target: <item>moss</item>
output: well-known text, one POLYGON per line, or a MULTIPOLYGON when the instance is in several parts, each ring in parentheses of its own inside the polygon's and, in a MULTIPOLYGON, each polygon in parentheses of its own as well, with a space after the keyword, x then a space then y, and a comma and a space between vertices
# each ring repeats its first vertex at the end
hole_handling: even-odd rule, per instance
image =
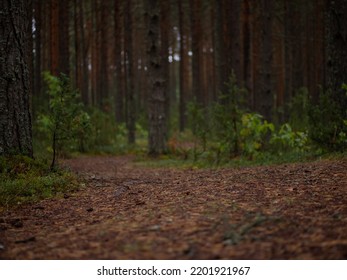
POLYGON ((67 171, 60 169, 55 170, 55 172, 51 172, 48 164, 43 161, 35 160, 28 157, 20 156, 15 156, 11 157, 0 157, 0 208, 8 207, 24 203, 33 202, 43 199, 56 196, 71 191, 76 190, 79 184, 75 175, 67 171))

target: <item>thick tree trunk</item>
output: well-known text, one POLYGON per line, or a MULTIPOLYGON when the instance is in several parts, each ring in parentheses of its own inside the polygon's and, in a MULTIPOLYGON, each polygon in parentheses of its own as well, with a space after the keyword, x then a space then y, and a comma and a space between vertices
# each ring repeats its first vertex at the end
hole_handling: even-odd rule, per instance
POLYGON ((166 152, 167 128, 166 108, 165 107, 166 102, 165 85, 165 81, 164 74, 162 70, 162 57, 160 53, 160 21, 159 0, 146 0, 148 18, 147 49, 149 60, 148 70, 149 88, 149 137, 148 146, 149 154, 155 156, 166 152))
POLYGON ((0 98, 0 155, 21 154, 31 156, 33 155, 32 142, 31 119, 29 106, 29 102, 31 93, 30 74, 28 64, 28 56, 29 44, 31 35, 28 31, 31 20, 28 13, 28 1, 12 0, 10 1, 0 1, 0 98))

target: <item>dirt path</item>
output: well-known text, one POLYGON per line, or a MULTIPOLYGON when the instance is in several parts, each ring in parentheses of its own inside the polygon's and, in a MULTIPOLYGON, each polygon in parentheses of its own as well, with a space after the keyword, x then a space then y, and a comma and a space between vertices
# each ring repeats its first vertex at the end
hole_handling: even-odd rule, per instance
POLYGON ((202 170, 158 169, 134 166, 131 157, 85 157, 67 161, 66 164, 85 178, 86 187, 77 192, 60 199, 45 200, 36 205, 28 205, 16 210, 0 214, 0 258, 5 259, 347 259, 347 161, 323 161, 311 163, 234 169, 202 170))

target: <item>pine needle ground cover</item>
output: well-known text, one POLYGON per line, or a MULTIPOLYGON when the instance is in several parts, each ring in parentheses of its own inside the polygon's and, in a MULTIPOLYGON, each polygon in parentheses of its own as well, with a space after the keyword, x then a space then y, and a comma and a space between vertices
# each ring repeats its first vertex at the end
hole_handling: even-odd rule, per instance
POLYGON ((157 168, 135 164, 132 156, 112 157, 84 157, 67 160, 63 163, 85 179, 86 188, 61 198, 47 199, 33 205, 24 205, 14 210, 2 212, 0 222, 0 258, 5 259, 347 259, 347 241, 346 237, 347 223, 347 161, 343 159, 323 160, 307 163, 295 163, 267 166, 209 169, 181 168, 157 168))

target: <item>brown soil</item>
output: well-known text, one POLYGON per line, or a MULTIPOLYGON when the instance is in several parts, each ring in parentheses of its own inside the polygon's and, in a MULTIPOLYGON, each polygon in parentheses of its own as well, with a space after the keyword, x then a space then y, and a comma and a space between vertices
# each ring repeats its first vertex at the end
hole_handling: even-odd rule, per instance
POLYGON ((60 198, 45 200, 35 205, 28 205, 0 214, 0 258, 5 259, 347 259, 347 160, 331 160, 300 164, 290 164, 277 166, 208 170, 189 170, 162 168, 147 168, 134 165, 131 157, 82 157, 64 162, 85 179, 86 185, 77 192, 60 198))

